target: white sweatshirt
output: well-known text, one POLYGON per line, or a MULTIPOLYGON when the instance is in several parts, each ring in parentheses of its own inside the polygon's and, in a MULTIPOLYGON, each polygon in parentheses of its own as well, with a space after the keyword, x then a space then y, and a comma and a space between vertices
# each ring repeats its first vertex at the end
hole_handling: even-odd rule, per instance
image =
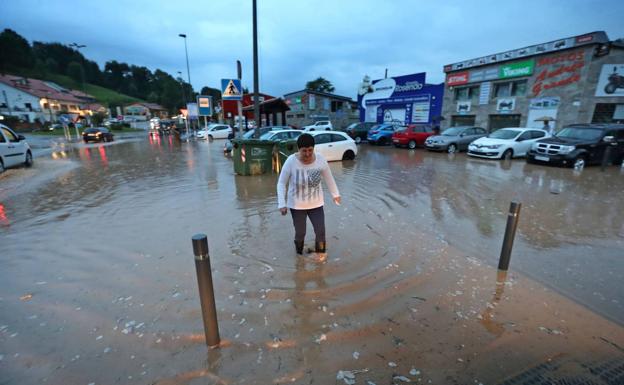
POLYGON ((340 195, 327 161, 318 153, 314 153, 316 158, 314 162, 310 164, 304 164, 297 158, 297 154, 293 154, 288 157, 284 164, 279 177, 277 186, 278 204, 278 208, 288 207, 294 209, 313 209, 324 205, 323 190, 321 183, 321 176, 323 177, 331 194, 335 198, 340 195), (288 190, 286 195, 286 187, 288 184, 288 190))

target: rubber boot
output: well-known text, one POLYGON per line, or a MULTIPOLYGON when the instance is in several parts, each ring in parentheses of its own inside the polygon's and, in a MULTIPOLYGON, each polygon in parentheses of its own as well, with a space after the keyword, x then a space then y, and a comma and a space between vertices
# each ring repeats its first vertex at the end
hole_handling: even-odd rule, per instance
POLYGON ((320 253, 325 253, 326 251, 326 242, 316 242, 315 245, 315 252, 320 253))
POLYGON ((298 254, 303 254, 304 241, 294 241, 296 252, 298 254))

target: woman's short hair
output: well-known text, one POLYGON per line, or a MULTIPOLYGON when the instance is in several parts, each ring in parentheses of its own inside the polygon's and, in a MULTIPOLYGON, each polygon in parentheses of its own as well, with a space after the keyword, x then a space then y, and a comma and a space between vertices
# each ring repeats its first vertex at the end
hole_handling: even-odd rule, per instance
POLYGON ((315 146, 314 137, 311 135, 306 133, 302 133, 297 139, 297 144, 298 148, 313 147, 315 146))

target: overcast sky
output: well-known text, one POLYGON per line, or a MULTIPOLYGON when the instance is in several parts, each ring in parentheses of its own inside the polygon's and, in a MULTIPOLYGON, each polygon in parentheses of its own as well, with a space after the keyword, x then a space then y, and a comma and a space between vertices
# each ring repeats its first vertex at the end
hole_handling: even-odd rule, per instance
MULTIPOLYGON (((258 19, 260 92, 278 96, 303 89, 306 82, 321 76, 331 81, 336 88, 335 93, 355 98, 358 85, 366 73, 373 79, 382 78, 387 67, 389 77, 426 72, 428 84, 444 82, 443 65, 593 31, 604 30, 612 40, 624 37, 624 1, 513 1, 488 1, 298 0, 294 1, 258 0, 258 19)), ((113 60, 165 71, 175 76, 181 70, 187 79, 184 42, 177 34, 187 33, 191 80, 197 92, 205 85, 220 89, 220 78, 236 77, 236 59, 243 63, 243 85, 253 90, 252 0, 142 1, 0 0, 0 28, 11 28, 30 41, 86 44, 82 54, 103 66, 106 61, 113 60)))

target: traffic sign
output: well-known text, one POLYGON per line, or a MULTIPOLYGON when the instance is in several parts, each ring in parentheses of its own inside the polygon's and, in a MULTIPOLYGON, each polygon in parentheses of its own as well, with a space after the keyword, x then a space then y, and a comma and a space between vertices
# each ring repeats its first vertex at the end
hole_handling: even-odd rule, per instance
POLYGON ((222 99, 225 100, 242 100, 242 94, 241 79, 221 79, 221 83, 222 99))
POLYGON ((211 116, 212 114, 212 97, 210 96, 206 96, 200 95, 198 96, 197 97, 197 102, 199 110, 199 115, 202 116, 211 116))
POLYGON ((198 119, 198 107, 197 103, 187 103, 187 107, 188 115, 189 119, 194 120, 194 119, 198 119))

